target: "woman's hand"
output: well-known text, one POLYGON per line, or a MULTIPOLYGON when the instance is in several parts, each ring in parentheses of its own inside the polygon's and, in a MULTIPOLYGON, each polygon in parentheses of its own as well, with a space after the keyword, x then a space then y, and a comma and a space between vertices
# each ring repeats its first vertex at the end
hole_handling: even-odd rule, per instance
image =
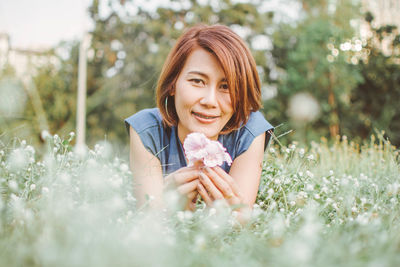
POLYGON ((167 190, 172 189, 176 190, 179 194, 185 198, 185 208, 191 210, 195 210, 195 199, 197 199, 198 192, 197 191, 197 187, 199 183, 199 178, 200 172, 198 167, 184 167, 172 173, 165 177, 164 186, 164 191, 167 190))
POLYGON ((242 196, 240 191, 235 180, 220 167, 217 166, 212 168, 207 167, 203 169, 204 171, 199 173, 199 177, 200 183, 198 183, 197 188, 198 191, 207 205, 211 205, 216 200, 224 200, 230 205, 234 205, 243 204, 242 196))

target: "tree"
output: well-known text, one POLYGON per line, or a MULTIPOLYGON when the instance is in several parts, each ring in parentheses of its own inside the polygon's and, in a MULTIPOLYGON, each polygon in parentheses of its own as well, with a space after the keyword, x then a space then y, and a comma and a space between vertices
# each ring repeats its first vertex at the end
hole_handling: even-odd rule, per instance
POLYGON ((300 132, 304 136, 297 135, 295 139, 314 138, 321 135, 334 137, 339 134, 343 118, 349 106, 350 93, 362 79, 358 67, 352 64, 348 54, 340 50, 340 45, 345 42, 350 42, 354 41, 355 30, 350 24, 351 19, 357 17, 356 7, 350 1, 342 0, 333 5, 332 1, 301 1, 303 9, 302 18, 295 24, 281 24, 273 35, 274 48, 272 52, 278 70, 284 74, 275 79, 271 79, 270 83, 276 84, 278 89, 277 97, 266 102, 266 105, 270 105, 276 108, 275 119, 282 122, 290 122, 289 128, 295 128, 296 124, 292 121, 285 110, 291 97, 298 93, 307 92, 319 101, 321 109, 321 114, 318 120, 306 126, 311 127, 311 131, 300 132))
POLYGON ((393 144, 400 145, 400 111, 399 107, 400 91, 400 35, 396 26, 390 25, 385 25, 375 28, 372 25, 373 17, 371 13, 367 12, 365 18, 368 24, 371 35, 366 41, 363 50, 359 52, 361 73, 365 80, 357 86, 351 95, 351 103, 353 107, 352 112, 348 114, 350 118, 345 126, 348 130, 349 135, 357 135, 362 138, 366 138, 377 130, 384 130, 393 144))

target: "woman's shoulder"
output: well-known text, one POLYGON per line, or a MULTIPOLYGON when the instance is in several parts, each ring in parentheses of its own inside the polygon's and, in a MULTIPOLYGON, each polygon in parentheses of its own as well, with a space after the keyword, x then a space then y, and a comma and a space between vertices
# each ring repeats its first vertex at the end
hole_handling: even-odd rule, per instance
POLYGON ((145 109, 140 111, 125 119, 125 123, 128 131, 129 131, 129 126, 132 126, 137 133, 139 133, 155 127, 162 127, 162 118, 158 108, 152 108, 150 109, 145 109))
POLYGON ((238 129, 230 133, 226 136, 224 136, 221 140, 226 148, 233 159, 237 157, 243 153, 248 150, 254 139, 260 135, 266 132, 265 139, 264 150, 269 142, 270 137, 269 130, 273 130, 273 126, 265 119, 263 115, 260 111, 256 111, 251 113, 247 122, 238 129))
POLYGON ((273 130, 274 127, 266 120, 264 116, 260 111, 256 111, 251 113, 248 120, 246 124, 241 127, 241 130, 247 132, 253 136, 255 137, 261 134, 270 130, 273 130))

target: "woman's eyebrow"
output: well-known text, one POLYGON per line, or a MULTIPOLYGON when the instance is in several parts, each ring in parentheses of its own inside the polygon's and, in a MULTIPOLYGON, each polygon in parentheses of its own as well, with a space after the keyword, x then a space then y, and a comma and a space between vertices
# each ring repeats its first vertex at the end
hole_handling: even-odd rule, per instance
POLYGON ((190 71, 186 74, 188 75, 193 74, 203 76, 204 78, 208 78, 208 75, 202 72, 198 71, 190 71))

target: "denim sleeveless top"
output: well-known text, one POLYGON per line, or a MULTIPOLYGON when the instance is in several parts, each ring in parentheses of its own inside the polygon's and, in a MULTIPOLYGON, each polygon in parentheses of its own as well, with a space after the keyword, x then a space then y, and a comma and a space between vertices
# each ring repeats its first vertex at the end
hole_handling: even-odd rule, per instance
MULTIPOLYGON (((187 166, 183 147, 178 137, 177 127, 166 128, 162 122, 162 117, 157 107, 152 109, 144 109, 126 119, 125 124, 129 134, 129 125, 133 128, 139 136, 145 148, 159 159, 162 167, 162 171, 164 176, 177 170, 182 167, 187 166)), ((218 140, 227 150, 233 161, 248 149, 255 137, 266 132, 266 137, 264 151, 269 141, 271 132, 273 127, 263 116, 260 111, 251 113, 248 121, 245 125, 234 131, 225 135, 219 135, 218 140)), ((221 167, 229 174, 230 166, 225 163, 221 167)))

